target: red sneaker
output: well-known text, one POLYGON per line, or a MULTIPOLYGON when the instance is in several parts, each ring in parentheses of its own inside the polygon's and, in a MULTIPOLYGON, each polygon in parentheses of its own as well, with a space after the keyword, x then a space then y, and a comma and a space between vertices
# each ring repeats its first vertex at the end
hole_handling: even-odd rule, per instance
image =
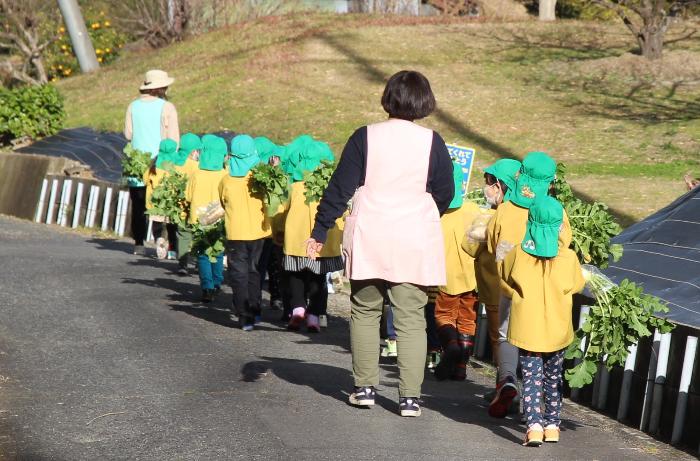
POLYGON ((504 418, 507 414, 513 400, 518 394, 517 388, 512 377, 508 377, 497 384, 495 396, 489 406, 488 412, 490 416, 498 418, 504 418))

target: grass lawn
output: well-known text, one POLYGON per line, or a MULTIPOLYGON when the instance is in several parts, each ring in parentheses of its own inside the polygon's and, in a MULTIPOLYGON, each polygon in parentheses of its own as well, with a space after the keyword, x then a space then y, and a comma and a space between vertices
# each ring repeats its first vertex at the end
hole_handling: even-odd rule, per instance
POLYGON ((501 157, 521 157, 528 151, 544 150, 569 166, 570 180, 579 193, 608 203, 625 224, 644 217, 684 192, 681 176, 690 171, 700 177, 700 37, 696 34, 682 40, 697 24, 679 25, 672 31, 663 64, 649 65, 628 54, 635 46, 623 25, 575 22, 488 23, 453 20, 367 17, 350 15, 301 14, 268 18, 219 30, 158 51, 130 51, 110 66, 92 75, 74 77, 58 83, 66 99, 69 126, 89 126, 106 130, 122 130, 125 107, 135 96, 145 70, 162 67, 177 79, 169 94, 179 111, 181 130, 202 132, 226 129, 267 136, 281 144, 304 132, 329 142, 338 155, 354 128, 386 118, 379 102, 386 77, 406 67, 420 70, 430 78, 440 109, 419 123, 438 130, 447 141, 476 148, 479 168, 501 157))

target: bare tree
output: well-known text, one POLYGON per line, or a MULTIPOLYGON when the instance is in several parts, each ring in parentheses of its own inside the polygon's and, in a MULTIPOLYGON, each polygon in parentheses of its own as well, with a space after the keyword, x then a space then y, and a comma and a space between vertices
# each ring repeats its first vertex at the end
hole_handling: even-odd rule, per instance
POLYGON ((151 47, 158 48, 183 39, 187 31, 191 10, 188 0, 125 0, 115 5, 120 22, 137 37, 143 40, 151 47))
POLYGON ((658 59, 662 57, 662 53, 665 34, 671 24, 674 17, 679 15, 688 6, 700 4, 700 0, 592 0, 592 2, 615 12, 635 37, 640 48, 641 54, 648 59, 658 59))
POLYGON ((20 1, 8 0, 0 0, 0 48, 8 55, 0 61, 0 70, 12 80, 30 84, 43 84, 48 82, 48 77, 44 63, 43 56, 45 50, 57 37, 53 34, 41 33, 41 21, 55 15, 55 6, 52 1, 40 0, 24 0, 20 1))
POLYGON ((554 21, 556 18, 556 6, 557 0, 539 0, 539 12, 539 20, 544 21, 554 21))

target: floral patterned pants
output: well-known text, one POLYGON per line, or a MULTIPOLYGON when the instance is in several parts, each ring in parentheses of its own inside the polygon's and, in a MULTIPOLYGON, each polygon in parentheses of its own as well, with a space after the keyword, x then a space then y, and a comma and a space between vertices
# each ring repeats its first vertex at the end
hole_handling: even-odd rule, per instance
POLYGON ((523 379, 523 406, 528 428, 538 423, 545 427, 552 424, 559 426, 562 401, 561 391, 562 387, 562 377, 564 354, 563 350, 551 353, 538 353, 520 350, 520 362, 523 379), (542 408, 542 402, 544 402, 544 412, 542 408))

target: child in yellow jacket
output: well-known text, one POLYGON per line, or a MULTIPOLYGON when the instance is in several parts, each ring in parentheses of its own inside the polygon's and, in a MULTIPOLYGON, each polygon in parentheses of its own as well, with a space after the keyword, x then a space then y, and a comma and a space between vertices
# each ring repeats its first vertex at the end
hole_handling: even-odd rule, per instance
POLYGON ((263 248, 264 240, 271 235, 271 227, 262 198, 253 194, 250 184, 252 168, 261 162, 253 138, 247 135, 238 135, 232 139, 228 173, 221 182, 219 188, 221 203, 225 211, 225 226, 226 230, 228 267, 233 296, 231 318, 238 316, 241 328, 245 331, 253 330, 254 324, 260 322, 262 297, 258 265, 263 248))
MULTIPOLYGON (((503 259, 519 245, 525 234, 528 221, 528 210, 535 200, 547 196, 556 172, 556 162, 544 152, 532 152, 526 156, 519 171, 510 201, 501 204, 497 209, 487 228, 487 246, 490 253, 495 255, 496 267, 501 275, 503 259)), ((510 315, 510 300, 501 293, 499 305, 499 316, 498 375, 495 395, 489 406, 489 414, 494 417, 505 417, 512 401, 517 396, 516 375, 518 360, 517 348, 507 341, 507 332, 510 315)), ((571 230, 567 216, 563 212, 562 228, 559 234, 559 241, 562 248, 567 248, 571 242, 571 230)))
MULTIPOLYGON (((160 183, 163 179, 174 167, 177 155, 177 141, 170 139, 164 139, 160 142, 159 151, 150 168, 144 174, 143 178, 146 188, 146 210, 149 211, 153 208, 151 201, 153 191, 160 183)), ((177 243, 177 226, 172 223, 165 223, 165 218, 162 216, 149 216, 152 223, 152 233, 155 238, 156 248, 156 255, 158 259, 175 259, 175 250, 177 243), (162 234, 165 229, 167 233, 167 243, 162 234)))
POLYGON ((453 161, 455 196, 449 206, 448 210, 441 218, 445 252, 447 283, 439 288, 439 292, 435 302, 435 317, 437 332, 443 350, 440 362, 435 369, 435 375, 438 380, 444 380, 448 378, 455 380, 466 380, 466 367, 473 349, 478 301, 476 290, 477 286, 474 259, 460 246, 465 232, 479 212, 478 204, 464 200, 461 192, 462 184, 462 167, 453 161))
MULTIPOLYGON (((192 133, 186 133, 180 137, 180 143, 177 155, 174 161, 175 171, 185 175, 189 179, 199 168, 199 158, 202 148, 202 143, 200 137, 192 133)), ((178 226, 177 233, 177 254, 179 265, 178 274, 183 275, 188 275, 189 255, 191 249, 192 239, 192 235, 190 230, 183 226, 178 226)))
POLYGON ((344 265, 341 255, 342 229, 342 218, 337 220, 335 227, 329 231, 328 238, 318 258, 314 260, 307 257, 306 242, 313 228, 318 206, 318 202, 306 203, 304 175, 320 166, 322 160, 333 160, 333 155, 327 144, 313 140, 310 136, 305 135, 296 139, 287 146, 285 162, 282 167, 291 177, 292 181, 284 234, 284 266, 286 283, 292 314, 287 327, 291 330, 299 330, 305 319, 308 332, 320 332, 320 316, 325 315, 328 294, 325 274, 343 269, 344 265))
MULTIPOLYGON (((227 151, 227 145, 225 139, 209 134, 202 137, 202 152, 200 156, 199 168, 188 180, 186 191, 186 199, 189 204, 189 211, 188 222, 196 225, 199 221, 199 212, 213 202, 220 204, 219 185, 226 173, 223 168, 223 161, 227 151)), ((212 263, 206 255, 200 253, 197 257, 200 281, 202 292, 202 302, 211 302, 223 283, 223 253, 216 257, 216 261, 212 263)))
POLYGON ((585 283, 580 265, 574 250, 559 247, 559 236, 563 220, 563 208, 557 200, 551 197, 538 197, 530 209, 525 235, 520 245, 507 254, 502 262, 501 275, 503 294, 512 301, 507 336, 508 342, 520 349, 520 362, 523 378, 523 407, 527 422, 526 446, 538 446, 544 442, 557 442, 559 438, 564 351, 574 338, 572 323, 572 296, 583 289, 585 283), (544 402, 544 414, 540 408, 544 402))
MULTIPOLYGON (((488 330, 494 364, 498 362, 499 324, 500 281, 494 254, 488 251, 485 239, 486 235, 477 230, 471 230, 464 238, 462 244, 465 251, 475 258, 476 279, 479 302, 484 304, 487 316, 488 330), (475 231, 478 235, 473 235, 475 231)), ((515 186, 516 176, 521 166, 521 162, 513 159, 501 159, 491 165, 484 170, 484 178, 486 185, 484 189, 484 196, 489 207, 487 214, 493 216, 497 208, 503 203, 509 201, 515 186)))

